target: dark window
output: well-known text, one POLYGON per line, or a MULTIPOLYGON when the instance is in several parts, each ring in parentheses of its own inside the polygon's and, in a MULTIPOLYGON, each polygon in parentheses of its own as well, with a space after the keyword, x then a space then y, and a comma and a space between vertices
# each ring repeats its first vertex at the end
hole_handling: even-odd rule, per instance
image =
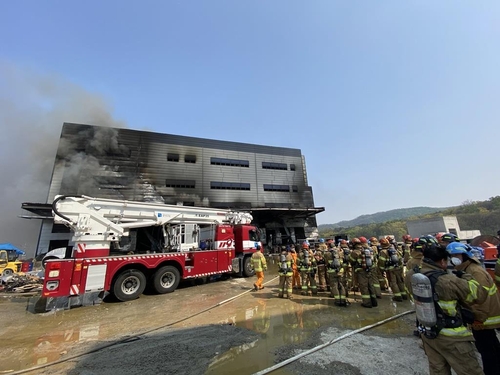
POLYGON ((196 155, 185 155, 184 160, 187 163, 196 163, 196 155))
POLYGON ((294 192, 298 192, 298 186, 296 185, 292 185, 292 191, 294 192))
POLYGON ((71 232, 70 228, 63 224, 58 224, 54 223, 52 227, 52 233, 69 233, 71 232))
POLYGON ((287 170, 287 164, 283 163, 276 163, 266 162, 262 162, 262 168, 264 169, 283 170, 287 170))
POLYGON ((285 192, 289 192, 290 190, 290 189, 289 185, 280 185, 268 184, 264 184, 263 187, 264 187, 264 191, 272 191, 285 192))
POLYGON ((131 154, 131 150, 125 147, 124 147, 117 150, 105 150, 106 156, 113 158, 121 157, 130 158, 131 154))
POLYGON ((167 179, 166 182, 166 187, 177 188, 195 188, 195 184, 196 184, 195 180, 183 180, 171 179, 167 179))
POLYGON ((260 239, 257 231, 255 230, 250 230, 249 233, 249 240, 252 241, 260 241, 260 239))
POLYGON ((183 204, 183 206, 195 206, 195 205, 194 201, 184 201, 183 204))
POLYGON ((211 184, 210 188, 213 189, 234 190, 250 190, 250 183, 246 183, 228 182, 218 182, 212 181, 211 184))
POLYGON ((169 153, 167 155, 167 161, 178 162, 179 162, 179 154, 169 153))
POLYGON ((228 159, 222 158, 218 158, 212 157, 210 160, 211 164, 214 165, 234 166, 239 167, 244 167, 248 168, 249 166, 249 161, 247 160, 228 159))
POLYGON ((63 247, 67 247, 69 243, 69 240, 51 240, 49 243, 48 251, 63 247))
POLYGON ((296 169, 296 168, 295 164, 290 164, 290 169, 291 171, 295 171, 296 169))

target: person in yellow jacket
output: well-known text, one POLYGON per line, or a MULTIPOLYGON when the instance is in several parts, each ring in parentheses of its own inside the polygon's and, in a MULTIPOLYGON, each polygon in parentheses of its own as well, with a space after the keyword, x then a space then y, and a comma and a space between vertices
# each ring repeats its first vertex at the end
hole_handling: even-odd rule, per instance
POLYGON ((332 241, 330 244, 330 249, 326 251, 324 256, 327 269, 327 278, 330 291, 330 297, 334 299, 334 304, 338 306, 347 306, 347 295, 344 280, 344 269, 342 265, 343 257, 342 250, 335 247, 335 245, 332 241))
POLYGON ((497 291, 497 287, 492 278, 488 273, 481 265, 480 261, 472 255, 471 248, 464 244, 457 242, 449 243, 446 249, 451 257, 451 262, 457 271, 469 274, 478 282, 481 288, 487 292, 482 299, 471 305, 475 320, 473 324, 471 325, 476 347, 481 355, 485 375, 500 374, 500 344, 495 331, 496 328, 500 328, 500 295, 497 291))
MULTIPOLYGON (((472 333, 467 328, 461 306, 476 303, 484 298, 486 292, 472 276, 465 273, 454 274, 446 272, 448 264, 449 255, 444 247, 433 245, 425 248, 423 252, 424 258, 421 265, 421 273, 431 280, 434 299, 427 303, 432 303, 436 310, 437 324, 432 327, 419 326, 425 353, 428 359, 430 375, 451 374, 451 368, 459 375, 479 375, 483 374, 480 364, 476 355, 476 350, 472 333)), ((412 293, 415 295, 415 288, 412 293)))
POLYGON ((352 241, 353 245, 353 249, 349 256, 349 260, 356 275, 362 299, 362 307, 370 308, 378 306, 375 289, 373 282, 372 272, 375 272, 372 253, 370 249, 364 249, 359 238, 354 238, 352 241))
POLYGON ((400 302, 407 299, 407 295, 403 278, 403 268, 402 253, 390 243, 388 239, 382 238, 380 241, 381 247, 381 251, 379 252, 378 267, 387 273, 393 295, 393 300, 400 302))
POLYGON ((255 291, 264 289, 264 286, 262 284, 264 280, 264 273, 267 269, 267 263, 265 257, 261 251, 259 247, 258 250, 251 255, 252 266, 255 272, 257 279, 256 283, 254 283, 254 289, 255 291))
POLYGON ((296 250, 296 245, 293 244, 289 246, 291 246, 291 250, 290 254, 292 257, 293 261, 292 268, 293 272, 292 281, 292 289, 301 289, 301 284, 300 273, 298 269, 298 258, 296 250))
POLYGON ((292 284, 293 270, 292 268, 294 261, 290 253, 290 246, 287 246, 285 250, 281 253, 280 257, 278 275, 279 273, 279 278, 278 297, 282 298, 286 295, 287 299, 292 299, 292 284))

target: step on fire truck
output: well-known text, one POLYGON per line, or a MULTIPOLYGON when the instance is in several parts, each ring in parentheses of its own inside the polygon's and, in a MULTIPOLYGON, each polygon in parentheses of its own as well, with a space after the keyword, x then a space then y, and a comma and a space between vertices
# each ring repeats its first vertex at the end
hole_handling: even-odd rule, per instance
POLYGON ((86 196, 57 196, 52 205, 54 223, 63 224, 70 227, 73 233, 72 246, 65 259, 50 259, 46 261, 44 284, 42 293, 47 310, 100 303, 109 292, 121 301, 129 301, 138 298, 147 287, 160 294, 173 292, 178 286, 181 279, 207 278, 213 275, 230 274, 249 277, 254 274, 250 260, 252 254, 262 246, 258 229, 251 224, 251 214, 221 209, 95 198, 86 196))

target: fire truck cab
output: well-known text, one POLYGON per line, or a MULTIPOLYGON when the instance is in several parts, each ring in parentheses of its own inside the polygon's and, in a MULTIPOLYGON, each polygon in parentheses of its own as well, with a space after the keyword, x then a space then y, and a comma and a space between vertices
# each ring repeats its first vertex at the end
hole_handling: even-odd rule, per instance
POLYGON ((85 305, 99 303, 106 294, 111 293, 120 301, 127 301, 138 298, 147 286, 159 294, 173 292, 178 286, 181 279, 192 279, 221 274, 235 274, 241 276, 250 276, 254 274, 250 261, 251 254, 261 247, 260 234, 257 228, 251 224, 252 216, 248 213, 202 207, 181 206, 88 197, 57 196, 52 205, 54 222, 69 226, 73 233, 72 241, 74 246, 64 259, 53 258, 46 261, 44 284, 42 296, 47 299, 47 309, 85 305))

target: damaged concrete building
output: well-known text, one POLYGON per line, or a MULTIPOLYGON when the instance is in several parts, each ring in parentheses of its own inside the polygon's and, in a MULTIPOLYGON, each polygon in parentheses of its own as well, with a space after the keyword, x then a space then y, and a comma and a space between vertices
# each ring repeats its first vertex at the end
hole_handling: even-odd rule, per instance
POLYGON ((199 138, 119 128, 104 127, 82 124, 64 123, 62 129, 48 195, 47 203, 23 203, 22 208, 43 219, 36 253, 41 254, 56 248, 71 245, 71 235, 66 227, 54 224, 51 215, 51 203, 56 195, 84 195, 105 198, 220 208, 251 212, 255 224, 261 229, 263 242, 270 252, 275 246, 298 242, 306 237, 317 226, 315 214, 325 211, 323 207, 314 207, 312 188, 308 185, 305 161, 300 149, 277 147, 199 138))

